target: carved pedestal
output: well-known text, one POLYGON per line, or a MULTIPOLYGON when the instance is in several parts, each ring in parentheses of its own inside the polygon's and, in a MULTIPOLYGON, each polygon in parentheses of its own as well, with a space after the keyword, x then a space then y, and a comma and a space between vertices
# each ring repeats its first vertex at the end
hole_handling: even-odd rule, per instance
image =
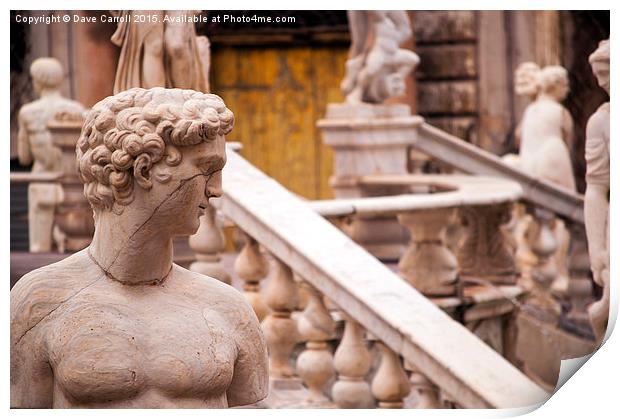
POLYGON ((63 119, 53 119, 48 125, 53 143, 61 150, 62 176, 60 180, 63 193, 63 199, 57 207, 55 215, 55 222, 63 236, 64 249, 71 252, 82 250, 90 244, 94 230, 94 222, 92 209, 85 197, 83 184, 79 178, 76 163, 76 144, 81 132, 83 122, 81 118, 64 117, 63 119))
MULTIPOLYGON (((409 145, 415 140, 416 128, 424 121, 420 116, 411 116, 409 106, 401 104, 384 105, 380 104, 343 104, 328 104, 326 119, 319 120, 317 125, 323 136, 324 142, 334 150, 334 173, 330 181, 336 198, 352 198, 364 196, 363 188, 360 184, 360 177, 367 175, 384 174, 407 174, 409 145)), ((353 239, 379 258, 397 260, 403 249, 406 238, 401 227, 397 224, 393 217, 380 217, 357 217, 349 232, 353 239)))

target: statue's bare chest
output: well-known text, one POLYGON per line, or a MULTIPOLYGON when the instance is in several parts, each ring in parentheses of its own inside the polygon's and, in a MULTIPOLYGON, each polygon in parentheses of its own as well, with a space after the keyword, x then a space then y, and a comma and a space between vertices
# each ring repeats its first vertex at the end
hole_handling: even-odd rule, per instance
POLYGON ((236 347, 229 323, 215 311, 204 309, 184 298, 162 295, 135 300, 97 293, 76 296, 66 303, 50 325, 47 342, 56 382, 70 398, 83 403, 111 402, 136 397, 142 392, 155 389, 171 398, 178 397, 204 398, 222 395, 231 383, 236 353, 236 347))

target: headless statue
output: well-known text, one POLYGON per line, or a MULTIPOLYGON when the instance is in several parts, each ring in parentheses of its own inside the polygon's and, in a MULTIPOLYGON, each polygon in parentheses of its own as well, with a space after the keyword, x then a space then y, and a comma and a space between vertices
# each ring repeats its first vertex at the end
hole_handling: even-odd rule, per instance
POLYGON ((405 80, 408 75, 419 63, 419 57, 412 51, 400 48, 401 44, 411 38, 412 32, 406 11, 380 11, 376 10, 364 11, 347 11, 352 41, 346 66, 346 74, 341 84, 341 89, 348 103, 383 103, 387 98, 404 95, 406 88, 405 80))
MULTIPOLYGON (((82 114, 86 109, 78 102, 62 97, 60 93, 60 86, 64 78, 63 70, 61 64, 55 58, 38 58, 32 64, 30 70, 35 92, 40 98, 23 106, 20 110, 18 118, 19 125, 18 134, 18 157, 21 164, 26 165, 33 163, 32 173, 57 173, 62 171, 61 162, 61 151, 53 145, 51 136, 46 125, 58 114, 66 113, 71 114, 82 114)), ((29 252, 48 252, 52 250, 54 226, 54 215, 55 209, 62 199, 62 189, 60 185, 51 183, 31 183, 28 188, 29 252)))
MULTIPOLYGON (((603 294, 601 299, 590 306, 588 310, 590 319, 597 341, 601 342, 606 332, 609 314, 609 283, 610 279, 609 226, 610 159, 609 149, 610 133, 610 103, 606 102, 600 106, 594 114, 588 120, 586 131, 586 147, 585 154, 587 166, 586 175, 586 189, 584 201, 584 210, 586 231, 588 242, 588 247, 594 281, 603 288, 603 294)), ((604 40, 599 45, 598 49, 590 55, 589 60, 594 74, 600 87, 610 94, 610 40, 604 40)))
POLYGON ((200 11, 180 10, 136 10, 132 11, 112 11, 113 15, 121 17, 117 29, 110 40, 121 49, 114 87, 114 94, 135 87, 164 87, 190 89, 202 92, 209 92, 208 76, 210 57, 210 45, 208 39, 204 36, 197 37, 193 22, 183 22, 184 18, 193 16, 200 11), (170 19, 164 22, 166 16, 170 19), (139 21, 138 17, 145 21, 139 21))
POLYGON ((223 408, 254 403, 266 397, 268 386, 268 361, 265 341, 254 311, 239 291, 219 281, 173 264, 172 237, 195 234, 210 198, 221 195, 221 172, 225 162, 225 136, 232 129, 234 117, 218 96, 188 90, 155 88, 149 90, 135 88, 100 101, 88 115, 77 145, 77 163, 85 194, 94 211, 95 231, 91 246, 59 262, 31 272, 20 279, 11 291, 11 408, 223 408))

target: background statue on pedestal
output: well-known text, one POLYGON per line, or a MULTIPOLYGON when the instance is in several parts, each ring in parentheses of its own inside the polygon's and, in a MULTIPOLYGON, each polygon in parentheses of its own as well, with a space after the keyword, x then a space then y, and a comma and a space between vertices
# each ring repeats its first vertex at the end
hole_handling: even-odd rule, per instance
MULTIPOLYGON (((606 102, 600 106, 596 112, 589 118, 586 130, 586 160, 587 164, 586 179, 587 184, 584 201, 584 212, 589 254, 594 281, 603 288, 603 295, 601 299, 590 306, 588 311, 596 339, 600 342, 606 333, 609 314, 609 284, 610 278, 609 265, 610 261, 609 246, 609 203, 610 181, 610 156, 609 152, 610 130, 610 102, 606 102)), ((590 55, 589 60, 594 74, 600 87, 610 94, 610 40, 604 40, 599 45, 598 49, 590 55)))
POLYGON ((346 101, 350 103, 381 103, 388 98, 405 94, 406 86, 405 80, 407 76, 419 63, 419 57, 412 51, 400 48, 401 44, 411 38, 412 32, 406 11, 380 11, 376 10, 364 11, 347 11, 351 35, 351 45, 348 59, 346 65, 346 73, 341 85, 341 90, 346 96, 346 101))
POLYGON ((208 76, 210 57, 210 45, 206 36, 197 37, 193 22, 182 21, 199 13, 201 11, 181 10, 135 10, 133 11, 113 11, 112 15, 121 17, 117 29, 110 40, 121 49, 114 87, 114 94, 135 87, 161 87, 191 89, 202 92, 209 92, 208 76), (168 16, 169 21, 164 22, 164 16, 168 16))
POLYGON ((31 272, 19 280, 11 292, 11 406, 27 408, 66 408, 70 407, 113 408, 221 408, 254 403, 267 396, 268 362, 266 345, 256 315, 241 293, 224 283, 173 264, 172 237, 195 233, 210 198, 221 195, 221 172, 225 162, 225 136, 232 129, 234 116, 218 96, 180 89, 135 88, 100 101, 89 114, 77 144, 78 168, 85 194, 95 213, 95 234, 89 247, 59 262, 31 272))
MULTIPOLYGON (((28 165, 34 162, 32 169, 32 173, 58 173, 62 171, 60 150, 54 146, 47 125, 58 113, 81 114, 86 110, 80 103, 63 97, 60 92, 60 86, 64 78, 63 70, 59 61, 53 58, 38 58, 31 64, 30 71, 35 92, 40 98, 23 106, 20 110, 18 117, 19 126, 18 133, 18 155, 21 165, 28 165)), ((54 223, 54 213, 56 206, 62 199, 62 189, 60 185, 52 183, 31 183, 28 188, 28 196, 29 248, 30 252, 48 252, 52 250, 54 223)))
MULTIPOLYGON (((519 140, 520 149, 518 155, 510 154, 503 157, 504 161, 534 176, 539 177, 576 192, 570 149, 573 139, 573 121, 569 112, 561 103, 566 97, 570 89, 567 70, 560 66, 547 66, 541 69, 536 63, 524 62, 515 70, 515 92, 532 100, 525 110, 521 121, 516 131, 516 136, 519 140)), ((558 273, 552 287, 554 292, 562 294, 567 292, 569 283, 568 256, 570 245, 570 234, 562 220, 554 219, 553 229, 558 245, 554 258, 558 273)), ((517 256, 523 266, 534 266, 536 258, 531 251, 526 239, 527 230, 533 227, 531 217, 524 215, 522 209, 517 209, 517 216, 520 220, 516 222, 514 233, 517 245, 517 256)))

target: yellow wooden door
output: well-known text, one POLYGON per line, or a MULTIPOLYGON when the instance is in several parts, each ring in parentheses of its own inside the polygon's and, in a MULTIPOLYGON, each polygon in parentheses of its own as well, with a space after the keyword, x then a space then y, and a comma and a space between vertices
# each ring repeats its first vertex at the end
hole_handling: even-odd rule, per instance
POLYGON ((327 182, 332 172, 332 151, 322 143, 322 139, 316 127, 316 121, 324 117, 327 103, 344 101, 339 88, 348 51, 346 47, 302 47, 222 47, 212 52, 211 79, 212 92, 221 96, 235 115, 235 127, 227 139, 231 141, 240 141, 243 145, 243 155, 258 167, 293 192, 309 199, 331 198, 332 193, 327 182))

